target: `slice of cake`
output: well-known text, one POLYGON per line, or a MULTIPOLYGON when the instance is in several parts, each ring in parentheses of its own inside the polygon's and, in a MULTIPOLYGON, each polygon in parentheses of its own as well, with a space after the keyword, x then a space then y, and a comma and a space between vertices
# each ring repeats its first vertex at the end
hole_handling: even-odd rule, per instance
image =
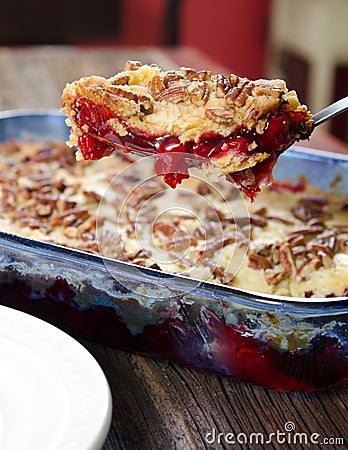
POLYGON ((166 182, 173 187, 189 176, 188 169, 190 165, 206 165, 207 161, 213 164, 252 199, 259 190, 260 184, 272 182, 272 169, 279 155, 297 140, 309 138, 313 128, 311 116, 306 106, 301 105, 295 92, 288 90, 284 81, 260 79, 252 81, 232 74, 228 77, 205 70, 196 71, 190 68, 181 68, 177 70, 163 71, 156 65, 144 65, 139 62, 128 61, 123 71, 108 79, 98 76, 85 77, 66 85, 62 97, 62 112, 68 116, 67 124, 72 127, 69 145, 78 147, 77 157, 81 159, 99 159, 117 150, 148 155, 159 155, 156 162, 157 173, 163 174, 166 182))

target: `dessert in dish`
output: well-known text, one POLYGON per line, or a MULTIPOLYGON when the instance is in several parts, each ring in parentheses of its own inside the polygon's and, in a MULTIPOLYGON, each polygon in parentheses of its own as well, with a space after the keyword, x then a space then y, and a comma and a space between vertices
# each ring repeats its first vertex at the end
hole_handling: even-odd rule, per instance
MULTIPOLYGON (((34 314, 74 334, 133 351, 167 359, 279 390, 319 390, 348 381, 347 347, 347 308, 345 299, 316 300, 308 297, 301 302, 254 292, 263 285, 274 292, 289 293, 289 280, 309 280, 310 287, 301 288, 306 296, 344 294, 346 287, 342 281, 347 253, 347 198, 307 187, 304 181, 291 185, 275 183, 271 189, 264 186, 256 204, 244 203, 250 211, 247 216, 229 217, 225 202, 221 202, 210 184, 195 176, 182 182, 185 189, 172 190, 158 177, 145 177, 130 156, 120 152, 98 161, 76 161, 63 142, 24 143, 12 140, 1 144, 0 159, 1 200, 0 215, 1 242, 0 275, 0 298, 2 303, 34 314), (113 246, 102 248, 122 261, 100 259, 96 228, 96 219, 99 202, 104 203, 110 190, 115 193, 113 208, 128 198, 124 209, 117 208, 119 239, 113 246), (155 248, 168 253, 177 251, 181 257, 175 261, 161 261, 145 241, 141 241, 143 252, 138 251, 133 218, 138 218, 140 229, 148 223, 149 214, 154 215, 152 234, 155 248), (196 205, 196 209, 170 217, 167 209, 159 216, 156 209, 168 194, 178 196, 180 205, 196 205), (227 263, 226 252, 249 249, 244 243, 250 238, 252 243, 238 274, 227 263), (171 262, 173 272, 206 278, 214 283, 201 283, 189 277, 169 276, 160 270, 169 270, 171 262), (247 290, 234 289, 233 285, 243 273, 247 290), (314 291, 314 283, 321 279, 315 276, 316 271, 325 278, 314 291), (186 252, 188 242, 192 248, 188 259, 186 252), (154 197, 149 209, 145 201, 154 197), (193 259, 200 251, 202 258, 193 259)), ((229 190, 228 202, 241 202, 238 191, 229 190)), ((320 167, 331 175, 334 167, 323 162, 320 167)))
POLYGON ((166 155, 156 161, 156 170, 170 186, 174 187, 184 179, 189 177, 188 166, 196 164, 187 160, 188 155, 202 158, 201 165, 211 162, 253 200, 261 184, 272 182, 272 169, 279 155, 297 140, 309 138, 313 128, 311 116, 306 106, 300 104, 296 92, 288 90, 284 81, 260 79, 252 81, 232 74, 228 77, 205 70, 196 71, 190 68, 182 68, 178 70, 163 71, 156 65, 144 65, 139 62, 129 61, 123 71, 108 79, 98 76, 84 77, 67 85, 62 96, 62 112, 68 116, 67 124, 71 126, 70 146, 78 146, 78 159, 99 159, 117 150, 147 154, 166 155))
POLYGON ((296 297, 323 297, 348 295, 348 198, 312 187, 308 188, 303 180, 296 185, 276 184, 262 189, 256 203, 245 202, 243 197, 229 190, 229 197, 220 194, 215 186, 196 176, 184 181, 179 189, 171 190, 159 176, 144 177, 145 160, 136 163, 132 156, 116 153, 99 161, 83 161, 76 163, 74 155, 63 142, 22 143, 13 141, 0 144, 1 230, 65 246, 142 266, 262 293, 296 297), (107 191, 112 193, 112 202, 108 203, 107 191))

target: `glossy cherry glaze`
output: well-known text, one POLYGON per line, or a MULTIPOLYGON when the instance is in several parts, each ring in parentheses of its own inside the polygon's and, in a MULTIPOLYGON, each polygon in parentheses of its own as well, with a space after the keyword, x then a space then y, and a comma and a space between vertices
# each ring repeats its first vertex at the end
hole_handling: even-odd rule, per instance
POLYGON ((88 131, 79 137, 78 144, 84 159, 99 159, 112 153, 116 148, 126 152, 140 152, 145 155, 162 155, 155 163, 156 173, 164 176, 164 181, 173 188, 184 179, 189 177, 188 169, 190 164, 185 155, 194 155, 214 162, 225 153, 247 157, 251 156, 256 152, 265 152, 271 154, 268 158, 251 169, 255 179, 250 184, 250 174, 244 170, 226 176, 241 188, 245 194, 254 199, 255 193, 259 191, 260 184, 272 182, 272 170, 280 153, 293 144, 296 139, 309 137, 310 131, 303 124, 305 113, 301 111, 295 111, 281 110, 269 117, 267 126, 263 133, 259 134, 254 130, 239 129, 228 137, 223 137, 216 134, 205 134, 198 142, 188 141, 182 144, 177 136, 155 136, 139 129, 127 128, 128 134, 121 137, 107 121, 116 117, 106 106, 95 104, 86 98, 79 97, 75 101, 74 106, 76 123, 81 130, 88 127, 88 131), (251 144, 257 143, 256 149, 251 151, 251 144))

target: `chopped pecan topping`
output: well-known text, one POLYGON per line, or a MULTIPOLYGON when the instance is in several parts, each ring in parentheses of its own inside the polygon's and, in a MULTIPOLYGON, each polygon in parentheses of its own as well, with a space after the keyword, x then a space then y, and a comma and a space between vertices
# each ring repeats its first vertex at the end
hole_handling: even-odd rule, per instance
POLYGON ((99 202, 102 198, 102 196, 98 193, 94 191, 90 191, 84 190, 83 193, 86 198, 89 199, 99 202))
POLYGON ((307 235, 305 236, 312 235, 316 235, 320 233, 325 229, 323 228, 325 227, 317 225, 319 226, 306 226, 296 230, 296 231, 291 232, 288 237, 291 239, 292 239, 300 235, 307 235))
POLYGON ((258 270, 264 269, 268 269, 273 267, 272 263, 264 256, 258 253, 251 253, 249 256, 248 266, 252 268, 258 270))
POLYGON ((64 228, 63 232, 65 236, 69 238, 74 239, 78 238, 78 229, 76 227, 68 226, 69 227, 64 228))
POLYGON ((62 224, 66 226, 69 226, 73 224, 77 224, 80 220, 84 220, 89 217, 89 211, 83 208, 71 208, 73 209, 68 209, 59 213, 58 213, 51 217, 50 224, 52 226, 54 226, 62 224))
POLYGON ((301 198, 296 206, 292 208, 292 212, 296 218, 304 222, 306 222, 314 218, 322 218, 324 215, 324 208, 327 204, 328 200, 324 197, 315 196, 311 197, 305 197, 301 198))
POLYGON ((292 251, 290 246, 286 244, 283 244, 279 249, 279 262, 283 267, 286 274, 290 276, 296 273, 296 268, 294 259, 292 251))
POLYGON ((52 206, 48 204, 42 204, 38 206, 37 210, 37 214, 42 217, 49 216, 52 214, 52 206))
POLYGON ((156 222, 153 226, 153 233, 160 232, 166 236, 172 238, 177 228, 163 222, 156 222))
POLYGON ((334 228, 340 233, 348 233, 348 224, 335 224, 334 228))
POLYGON ((286 273, 283 271, 279 270, 279 268, 271 268, 265 270, 265 278, 267 283, 272 286, 276 286, 278 284, 283 280, 286 278, 286 273))
POLYGON ((314 272, 318 270, 322 265, 320 258, 313 254, 309 253, 310 254, 307 254, 303 262, 302 263, 299 267, 297 272, 300 276, 305 278, 310 275, 314 272))
POLYGON ((251 223, 257 226, 261 227, 265 227, 268 223, 268 219, 265 217, 259 214, 250 214, 250 219, 251 223))
POLYGON ((279 222, 280 222, 286 225, 293 225, 293 221, 288 219, 287 218, 276 215, 266 215, 265 217, 269 220, 273 220, 279 222))
POLYGON ((238 231, 234 231, 227 233, 226 233, 221 236, 210 239, 205 242, 205 246, 203 253, 205 256, 209 254, 209 255, 213 255, 217 250, 219 250, 225 246, 245 238, 244 234, 240 233, 240 231, 236 230, 238 231))
POLYGON ((315 242, 313 242, 308 245, 308 248, 312 251, 316 253, 324 254, 331 258, 332 259, 334 255, 334 252, 332 248, 331 248, 327 245, 320 244, 315 242))
POLYGON ((82 242, 77 248, 79 250, 85 251, 97 254, 101 253, 100 252, 98 244, 96 241, 84 241, 86 242, 82 242))

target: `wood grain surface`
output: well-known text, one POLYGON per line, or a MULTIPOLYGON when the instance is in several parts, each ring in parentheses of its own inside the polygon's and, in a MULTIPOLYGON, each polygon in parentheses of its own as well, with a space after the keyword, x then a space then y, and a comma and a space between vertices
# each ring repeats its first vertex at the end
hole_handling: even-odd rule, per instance
MULTIPOLYGON (((344 386, 317 393, 280 393, 257 386, 239 383, 231 379, 193 370, 176 364, 130 353, 85 341, 81 341, 101 365, 110 384, 113 400, 113 412, 112 425, 103 450, 130 449, 169 449, 238 449, 253 448, 287 449, 302 448, 309 449, 348 448, 347 406, 348 402, 348 387, 344 386), (251 437, 252 433, 261 433, 265 439, 273 432, 269 444, 243 443, 243 439, 251 437), (302 433, 302 441, 296 443, 287 441, 286 427, 291 427, 290 421, 296 429, 290 433, 302 433), (230 443, 233 434, 240 442, 230 443), (309 442, 311 438, 319 443, 309 442), (329 438, 332 443, 325 443, 329 438)), ((122 68, 127 59, 139 59, 145 62, 155 62, 166 68, 173 67, 173 61, 180 64, 180 49, 176 49, 171 60, 170 52, 152 48, 124 49, 100 48, 36 47, 30 48, 0 48, 0 109, 33 108, 58 108, 62 90, 67 82, 84 75, 95 74, 110 76, 122 68)), ((188 65, 189 52, 186 48, 183 52, 183 64, 188 65)), ((204 60, 201 55, 200 63, 204 68, 204 60)), ((198 54, 193 52, 192 62, 198 54)))

